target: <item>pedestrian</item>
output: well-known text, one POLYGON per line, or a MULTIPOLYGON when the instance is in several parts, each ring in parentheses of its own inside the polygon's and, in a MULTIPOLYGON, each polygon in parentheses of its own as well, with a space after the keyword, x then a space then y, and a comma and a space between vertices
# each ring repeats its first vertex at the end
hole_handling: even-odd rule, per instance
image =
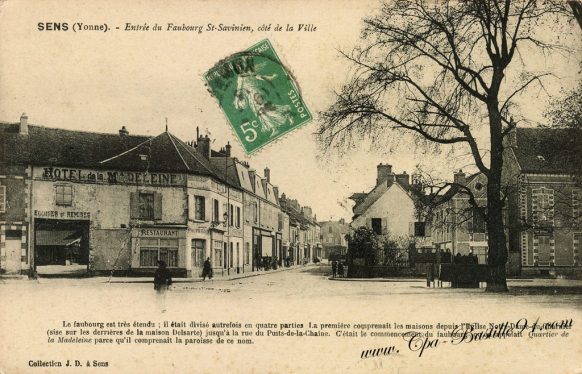
POLYGON ((338 270, 338 275, 339 277, 343 277, 344 275, 344 266, 342 261, 340 260, 338 263, 338 267, 337 272, 338 270))
POLYGON ((157 292, 158 305, 163 314, 166 312, 166 302, 167 292, 172 282, 171 274, 167 268, 165 262, 159 259, 158 263, 158 267, 154 275, 154 288, 157 292))
POLYGON ((337 265, 338 265, 336 261, 334 260, 333 260, 331 265, 332 269, 332 276, 334 279, 337 275, 337 265))
POLYGON ((204 282, 207 276, 209 280, 211 280, 213 275, 212 272, 212 266, 209 257, 208 257, 204 263, 203 266, 203 271, 202 273, 203 279, 204 282))

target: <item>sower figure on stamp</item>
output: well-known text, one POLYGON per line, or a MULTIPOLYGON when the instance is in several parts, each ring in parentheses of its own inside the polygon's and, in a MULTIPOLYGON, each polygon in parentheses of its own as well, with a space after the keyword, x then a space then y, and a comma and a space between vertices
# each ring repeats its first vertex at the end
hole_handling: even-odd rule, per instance
POLYGON ((278 76, 275 74, 268 76, 258 74, 254 72, 240 74, 237 79, 237 85, 235 93, 235 100, 234 104, 235 108, 241 110, 247 106, 262 121, 262 131, 268 133, 272 136, 278 132, 278 128, 288 123, 293 124, 293 119, 290 105, 279 105, 268 102, 265 96, 269 93, 265 90, 265 86, 273 85, 271 82, 278 76))
POLYGON ((161 260, 158 263, 158 268, 154 275, 154 288, 157 292, 157 297, 158 305, 163 314, 166 310, 166 302, 167 292, 172 282, 171 274, 170 273, 166 266, 166 263, 161 260))
POLYGON ((212 279, 212 268, 211 263, 209 257, 208 257, 204 263, 203 266, 203 272, 202 274, 203 278, 203 282, 208 276, 208 279, 212 279))

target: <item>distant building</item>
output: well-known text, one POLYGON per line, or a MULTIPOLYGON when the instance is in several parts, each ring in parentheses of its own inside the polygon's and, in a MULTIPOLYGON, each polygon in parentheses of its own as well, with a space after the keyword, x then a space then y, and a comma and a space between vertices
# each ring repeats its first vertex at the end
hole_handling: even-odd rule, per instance
POLYGON ((471 254, 477 256, 479 264, 486 264, 488 251, 487 234, 487 229, 483 213, 485 212, 487 202, 486 193, 487 179, 481 172, 467 176, 461 171, 454 173, 453 185, 439 196, 435 196, 433 200, 435 205, 432 211, 431 226, 431 237, 436 250, 449 253, 453 256, 459 254, 464 256, 471 254), (469 202, 469 194, 459 186, 465 186, 471 191, 479 207, 475 208, 469 202))
POLYGON ((319 222, 321 229, 321 241, 323 247, 322 258, 329 259, 331 254, 340 255, 345 255, 347 251, 347 244, 346 235, 348 235, 350 230, 349 226, 343 218, 338 221, 323 221, 319 222))
POLYGON ((410 176, 405 172, 396 175, 392 170, 392 165, 380 163, 377 167, 377 177, 375 187, 368 193, 356 193, 349 197, 356 203, 353 209, 354 215, 350 227, 356 229, 363 226, 370 228, 378 235, 388 235, 392 238, 403 241, 409 238, 417 248, 431 246, 430 240, 426 237, 431 233, 425 227, 424 218, 418 209, 418 196, 410 182, 410 176))

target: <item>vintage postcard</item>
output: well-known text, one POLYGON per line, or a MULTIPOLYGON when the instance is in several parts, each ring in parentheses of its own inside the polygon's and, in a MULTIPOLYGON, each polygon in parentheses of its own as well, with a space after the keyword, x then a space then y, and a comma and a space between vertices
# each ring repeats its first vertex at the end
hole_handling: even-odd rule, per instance
POLYGON ((582 373, 582 2, 513 0, 467 1, 438 0, 132 1, 3 0, 0 6, 0 373, 582 373))

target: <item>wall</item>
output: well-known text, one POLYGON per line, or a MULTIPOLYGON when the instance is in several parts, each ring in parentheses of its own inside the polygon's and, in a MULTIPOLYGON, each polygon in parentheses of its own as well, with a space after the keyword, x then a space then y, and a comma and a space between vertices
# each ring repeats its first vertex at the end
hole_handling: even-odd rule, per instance
POLYGON ((386 192, 361 215, 352 222, 351 227, 356 228, 363 226, 371 227, 371 218, 384 218, 386 223, 387 228, 390 234, 395 237, 409 237, 409 223, 414 221, 414 215, 415 211, 413 201, 406 191, 396 184, 393 184, 386 192))

